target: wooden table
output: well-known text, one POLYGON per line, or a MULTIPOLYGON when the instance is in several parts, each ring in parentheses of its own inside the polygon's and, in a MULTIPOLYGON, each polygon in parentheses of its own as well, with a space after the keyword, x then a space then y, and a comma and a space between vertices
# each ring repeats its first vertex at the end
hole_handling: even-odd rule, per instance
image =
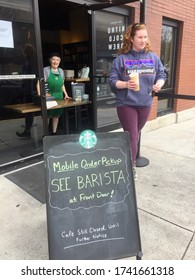
POLYGON ((73 82, 77 83, 82 82, 88 82, 91 80, 88 78, 65 78, 65 82, 73 82))
MULTIPOLYGON (((58 105, 47 110, 57 109, 60 108, 64 108, 64 115, 65 129, 65 133, 68 134, 69 132, 68 112, 66 109, 72 107, 76 107, 77 109, 77 118, 78 130, 80 130, 81 125, 81 121, 80 114, 81 106, 91 104, 91 101, 75 101, 67 99, 65 100, 57 100, 55 101, 59 104, 58 105)), ((3 107, 10 110, 12 110, 21 114, 30 113, 40 112, 41 111, 41 107, 32 103, 25 103, 21 104, 17 104, 7 105, 3 107)))

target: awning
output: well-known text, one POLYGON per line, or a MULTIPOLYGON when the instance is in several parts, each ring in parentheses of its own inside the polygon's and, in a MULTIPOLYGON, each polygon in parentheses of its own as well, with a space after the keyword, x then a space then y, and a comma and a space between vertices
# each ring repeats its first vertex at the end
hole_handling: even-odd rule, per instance
MULTIPOLYGON (((146 0, 66 0, 66 4, 68 2, 74 4, 76 4, 80 6, 85 6, 87 9, 95 11, 96 10, 105 9, 111 7, 123 5, 128 4, 135 2, 139 2, 140 4, 140 22, 144 22, 145 20, 145 4, 146 0)), ((57 1, 64 2, 64 0, 63 0, 59 0, 57 1)))
MULTIPOLYGON (((143 2, 143 0, 94 0, 66 0, 66 2, 69 2, 74 3, 80 5, 84 5, 88 7, 92 10, 97 9, 102 9, 110 7, 122 5, 134 2, 143 2)), ((62 3, 63 0, 61 0, 62 3)))

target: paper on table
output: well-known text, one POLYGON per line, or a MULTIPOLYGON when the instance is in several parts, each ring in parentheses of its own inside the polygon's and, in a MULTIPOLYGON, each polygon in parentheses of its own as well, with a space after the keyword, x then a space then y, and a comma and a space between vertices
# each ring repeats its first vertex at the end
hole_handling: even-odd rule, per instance
POLYGON ((58 105, 59 104, 55 101, 46 101, 46 105, 47 109, 49 109, 58 105))

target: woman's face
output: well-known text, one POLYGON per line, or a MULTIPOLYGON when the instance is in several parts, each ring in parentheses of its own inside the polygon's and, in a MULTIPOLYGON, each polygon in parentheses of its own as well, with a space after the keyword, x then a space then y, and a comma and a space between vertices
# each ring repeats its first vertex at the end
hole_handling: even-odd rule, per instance
POLYGON ((137 30, 135 35, 133 39, 131 39, 131 41, 133 44, 133 49, 138 52, 142 50, 146 47, 146 45, 148 38, 147 30, 145 29, 141 30, 137 30))
POLYGON ((50 63, 51 67, 55 69, 56 68, 58 68, 61 60, 59 57, 55 56, 54 56, 50 58, 50 63))

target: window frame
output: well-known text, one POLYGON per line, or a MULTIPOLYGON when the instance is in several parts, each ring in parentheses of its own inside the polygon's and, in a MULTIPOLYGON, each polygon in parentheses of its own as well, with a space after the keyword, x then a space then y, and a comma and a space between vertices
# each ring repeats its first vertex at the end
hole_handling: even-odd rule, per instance
MULTIPOLYGON (((172 69, 171 72, 170 85, 166 86, 168 87, 163 87, 158 96, 158 101, 157 116, 160 116, 173 112, 174 104, 174 98, 172 97, 168 98, 161 96, 161 93, 174 95, 175 91, 176 79, 177 57, 178 49, 179 27, 179 22, 175 20, 170 19, 163 17, 162 26, 167 26, 173 28, 173 44, 171 60, 171 65, 169 65, 169 68, 172 69), (160 107, 160 103, 166 102, 167 100, 167 106, 161 109, 160 107)), ((161 52, 160 57, 162 62, 163 62, 162 49, 162 37, 161 40, 161 52)))

